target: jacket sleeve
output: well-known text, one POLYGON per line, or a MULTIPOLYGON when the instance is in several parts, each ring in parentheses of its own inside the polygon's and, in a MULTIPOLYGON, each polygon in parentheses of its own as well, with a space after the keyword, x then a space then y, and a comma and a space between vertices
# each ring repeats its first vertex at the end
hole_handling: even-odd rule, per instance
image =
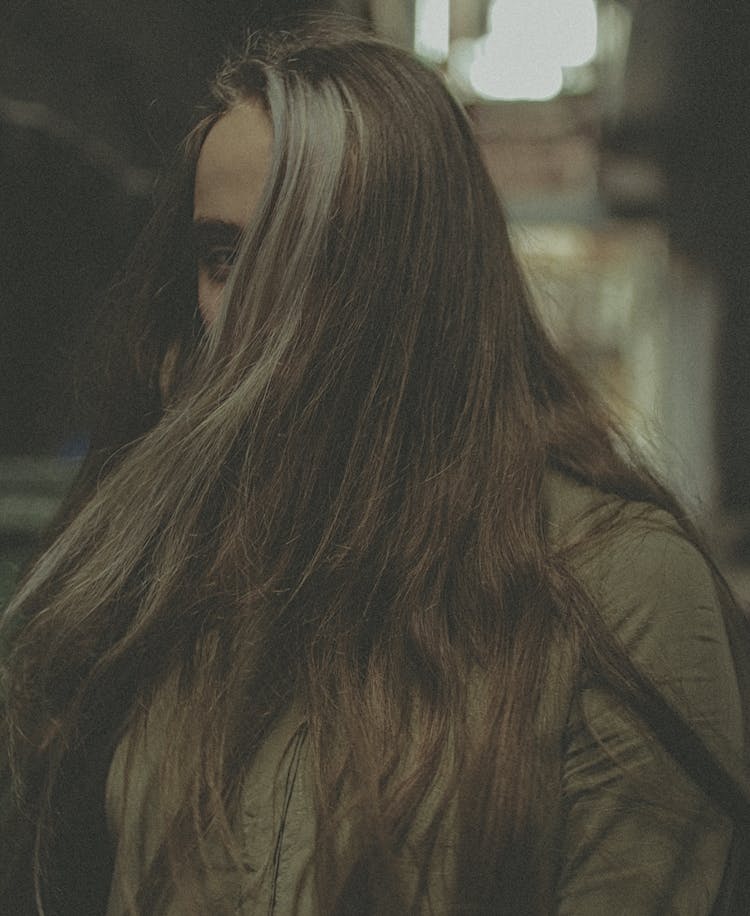
MULTIPOLYGON (((558 893, 558 916, 708 916, 712 911, 722 882, 732 837, 732 825, 605 685, 584 677, 571 706, 565 735, 562 777, 563 809, 563 864, 558 893)), ((599 604, 605 622, 628 653, 733 775, 743 780, 742 746, 743 740, 742 712, 733 660, 713 579, 701 555, 675 531, 665 527, 634 528, 618 538, 604 560, 592 563, 582 577, 599 604)))

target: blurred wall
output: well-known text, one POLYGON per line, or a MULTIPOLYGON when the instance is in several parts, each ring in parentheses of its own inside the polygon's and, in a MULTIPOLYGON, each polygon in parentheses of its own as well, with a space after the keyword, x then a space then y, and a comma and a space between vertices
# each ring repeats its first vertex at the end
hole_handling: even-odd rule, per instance
MULTIPOLYGON (((656 162, 666 178, 667 196, 657 213, 667 226, 675 248, 712 273, 717 285, 719 308, 714 417, 718 462, 719 497, 725 514, 737 518, 740 529, 750 532, 750 258, 750 127, 750 5, 744 0, 662 0, 658 3, 629 3, 634 15, 621 104, 605 128, 603 142, 607 155, 656 162)), ((737 555, 750 563, 750 534, 737 539, 737 555)), ((615 192, 610 195, 613 208, 623 205, 615 192)), ((686 303, 686 321, 690 312, 696 303, 686 303)))

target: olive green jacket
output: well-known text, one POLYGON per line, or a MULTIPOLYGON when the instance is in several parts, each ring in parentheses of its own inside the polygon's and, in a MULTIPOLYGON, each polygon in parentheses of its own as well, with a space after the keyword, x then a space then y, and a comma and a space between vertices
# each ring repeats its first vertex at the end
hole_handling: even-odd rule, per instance
MULTIPOLYGON (((538 732, 542 752, 554 754, 559 782, 558 803, 549 810, 553 849, 559 850, 557 916, 667 916, 701 916, 720 911, 732 881, 730 858, 733 828, 664 751, 646 738, 608 689, 576 673, 563 647, 552 661, 538 732), (658 798, 643 798, 643 781, 657 787, 658 798)), ((579 564, 579 575, 598 602, 605 621, 633 658, 648 673, 738 779, 746 780, 743 708, 735 660, 726 621, 718 603, 713 578, 701 556, 678 534, 666 516, 641 518, 634 509, 607 546, 579 564)), ((291 914, 299 887, 299 912, 305 916, 316 913, 310 880, 302 881, 314 844, 315 816, 303 712, 293 708, 278 724, 248 771, 237 818, 244 858, 241 869, 231 868, 219 855, 208 884, 214 912, 291 914)), ((156 770, 169 722, 169 701, 164 697, 151 714, 148 735, 120 744, 108 776, 107 807, 118 850, 107 916, 128 913, 125 877, 135 878, 157 849, 162 824, 156 770), (141 765, 126 787, 125 764, 128 748, 141 765)), ((571 539, 597 497, 591 491, 554 477, 548 487, 548 522, 553 540, 571 539)), ((469 890, 453 887, 450 878, 450 824, 444 824, 445 866, 431 874, 430 901, 436 914, 458 913, 469 890)), ((189 912, 189 901, 174 899, 168 916, 189 912)), ((416 875, 405 861, 402 878, 408 884, 416 875)))
MULTIPOLYGON (((611 692, 574 665, 570 653, 563 644, 552 660, 537 729, 541 753, 551 755, 557 780, 549 810, 550 849, 558 879, 555 916, 740 916, 732 892, 743 852, 731 824, 659 745, 649 739, 611 692), (656 794, 644 794, 644 785, 656 787, 656 794)), ((664 514, 628 508, 618 529, 593 556, 578 560, 578 576, 598 602, 603 619, 633 660, 644 669, 748 792, 748 710, 750 661, 745 624, 721 610, 713 577, 699 553, 687 543, 664 514)), ((176 895, 157 916, 183 916, 190 913, 287 914, 297 911, 303 916, 317 915, 307 863, 313 851, 315 828, 311 770, 303 711, 293 707, 274 729, 247 772, 235 822, 243 857, 240 867, 226 860, 219 842, 204 885, 209 903, 197 905, 188 892, 176 895)), ((115 751, 106 782, 106 811, 114 853, 107 916, 134 913, 127 889, 137 882, 159 846, 170 802, 159 789, 158 765, 169 731, 170 690, 165 689, 150 712, 145 733, 127 735, 115 751)), ((600 495, 555 476, 548 485, 548 522, 551 539, 563 544, 592 522, 600 495)), ((455 887, 451 879, 451 818, 442 827, 444 867, 431 871, 429 902, 422 912, 459 914, 472 889, 455 887)), ((415 878, 414 869, 404 861, 402 878, 407 885, 415 878)))

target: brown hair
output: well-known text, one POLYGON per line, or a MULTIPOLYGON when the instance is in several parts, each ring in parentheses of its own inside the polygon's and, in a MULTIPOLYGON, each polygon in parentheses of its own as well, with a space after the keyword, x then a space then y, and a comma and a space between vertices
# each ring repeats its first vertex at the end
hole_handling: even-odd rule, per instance
MULTIPOLYGON (((231 847, 230 812, 245 768, 276 721, 295 699, 305 708, 320 824, 316 855, 317 894, 323 913, 409 910, 393 877, 395 860, 448 751, 455 759, 421 851, 423 894, 437 823, 456 797, 465 829, 456 839, 459 882, 472 890, 475 910, 518 914, 551 912, 555 875, 545 851, 544 811, 556 779, 539 753, 533 729, 551 645, 564 640, 576 665, 584 659, 663 736, 691 734, 617 647, 563 556, 552 549, 545 530, 542 485, 550 468, 616 496, 680 512, 662 486, 623 456, 614 425, 540 328, 510 246, 503 215, 464 114, 436 73, 384 42, 344 30, 256 37, 218 76, 212 108, 191 136, 177 180, 116 292, 130 329, 128 359, 116 370, 120 381, 62 531, 29 573, 9 613, 20 629, 5 674, 9 694, 2 728, 29 816, 35 824, 36 903, 55 908, 56 881, 64 884, 64 821, 81 805, 78 765, 105 769, 113 745, 175 670, 185 705, 175 716, 164 779, 182 767, 181 806, 146 886, 134 890, 145 913, 200 861, 205 823, 217 818, 231 847), (220 316, 207 332, 198 321, 188 239, 193 174, 200 143, 220 113, 250 95, 264 101, 274 128, 273 164, 261 205, 245 233, 220 316), (471 728, 467 684, 476 675, 499 700, 492 716, 471 728), (350 862, 342 869, 335 836, 346 819, 350 862), (201 748, 185 773, 184 748, 201 748)), ((701 782, 735 791, 717 764, 701 782)), ((689 769, 691 756, 675 741, 672 750, 689 769)))

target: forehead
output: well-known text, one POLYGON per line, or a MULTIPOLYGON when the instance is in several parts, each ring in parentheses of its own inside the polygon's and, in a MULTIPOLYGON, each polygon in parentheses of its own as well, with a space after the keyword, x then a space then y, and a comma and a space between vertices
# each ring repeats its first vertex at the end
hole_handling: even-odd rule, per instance
POLYGON ((194 218, 216 219, 243 226, 247 223, 259 201, 271 161, 272 129, 268 116, 259 102, 248 101, 235 106, 213 125, 203 143, 197 163, 194 193, 194 218))

